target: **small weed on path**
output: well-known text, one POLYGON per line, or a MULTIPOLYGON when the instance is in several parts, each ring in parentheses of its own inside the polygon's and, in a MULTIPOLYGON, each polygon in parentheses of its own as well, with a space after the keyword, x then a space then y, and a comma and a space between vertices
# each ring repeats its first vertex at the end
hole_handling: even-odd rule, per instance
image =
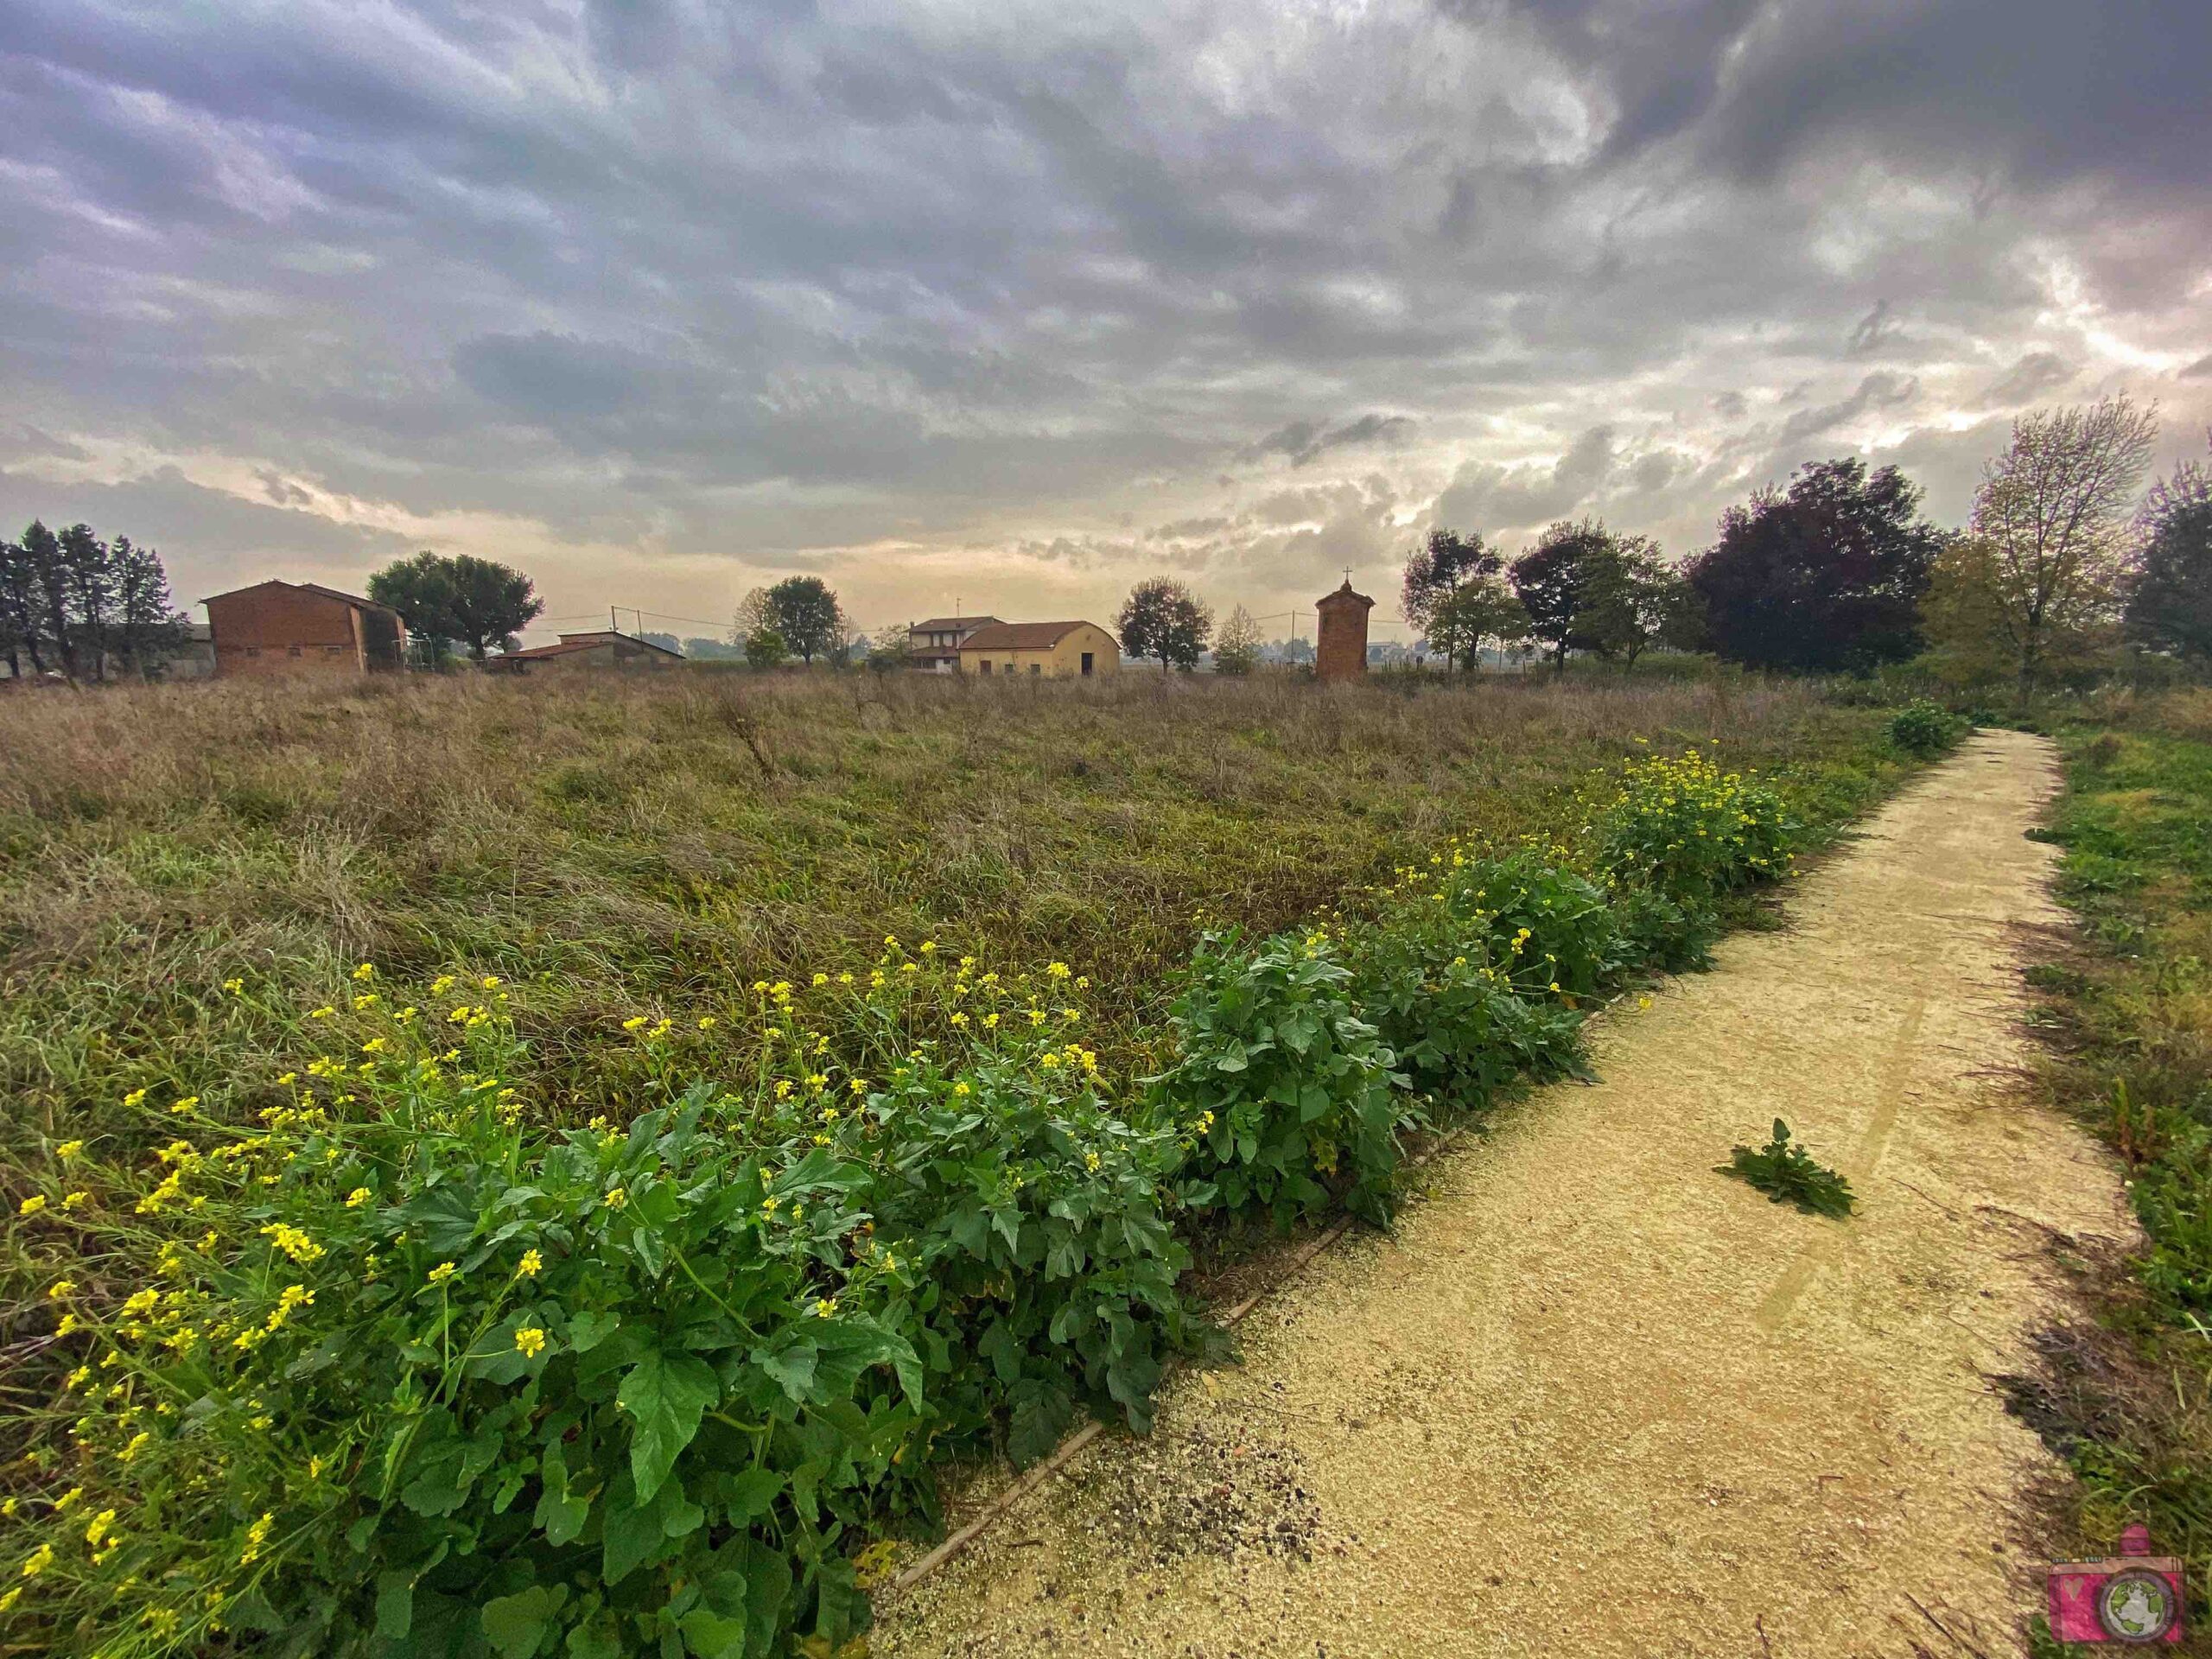
POLYGON ((1758 1150, 1740 1144, 1733 1149, 1731 1163, 1715 1166, 1717 1173, 1731 1174, 1768 1194, 1774 1204, 1790 1202, 1804 1211, 1844 1219, 1853 1212, 1856 1200, 1846 1179, 1813 1160, 1800 1144, 1793 1144, 1787 1123, 1777 1117, 1770 1142, 1758 1150))

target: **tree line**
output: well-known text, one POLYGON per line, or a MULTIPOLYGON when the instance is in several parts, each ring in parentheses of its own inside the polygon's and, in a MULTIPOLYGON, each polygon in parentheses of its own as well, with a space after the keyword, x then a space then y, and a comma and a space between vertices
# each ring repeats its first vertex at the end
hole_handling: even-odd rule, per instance
MULTIPOLYGON (((1713 543, 1675 565, 1649 537, 1615 531, 1598 518, 1554 522, 1510 561, 1480 533, 1438 527, 1408 556, 1402 573, 1402 613, 1449 671, 1474 667, 1484 645, 1540 650, 1559 665, 1573 652, 1629 664, 1651 646, 1710 653, 1749 666, 1780 671, 1859 673, 1920 657, 1961 681, 2012 676, 2024 687, 2083 669, 2119 645, 2202 663, 2212 660, 2212 469, 2191 461, 2142 492, 2158 431, 2157 416, 2120 395, 2084 406, 2038 411, 2018 421, 2006 449, 1986 462, 1967 525, 1946 530, 1922 514, 1923 491, 1893 466, 1872 470, 1855 456, 1803 464, 1785 488, 1769 486, 1724 513, 1713 543)), ((1260 658, 1259 632, 1241 606, 1212 638, 1212 612, 1182 583, 1161 576, 1137 585, 1116 622, 1128 653, 1192 670, 1211 642, 1217 672, 1248 673, 1260 658)))
POLYGON ((120 536, 108 543, 81 522, 57 531, 35 519, 16 541, 0 540, 0 652, 13 676, 60 674, 73 681, 105 682, 115 672, 144 678, 188 637, 188 620, 172 601, 167 573, 157 551, 120 536))
POLYGON ((2009 674, 2024 687, 2080 668, 2120 643, 2202 663, 2212 657, 2212 473, 2192 461, 2142 494, 2157 433, 2157 416, 2121 397, 2022 417, 2005 452, 1986 462, 1967 526, 1947 531, 1921 514, 1922 491, 1893 466, 1871 471, 1856 457, 1804 464, 1784 489, 1770 487, 1724 513, 1714 543, 1672 568, 1648 538, 1617 533, 1595 518, 1554 524, 1510 564, 1479 536, 1439 529, 1406 562, 1404 609, 1451 667, 1471 664, 1483 642, 1539 645, 1562 664, 1570 651, 1631 662, 1649 645, 1704 651, 1749 666, 1787 671, 1859 672, 1923 656, 1962 680, 2009 674))

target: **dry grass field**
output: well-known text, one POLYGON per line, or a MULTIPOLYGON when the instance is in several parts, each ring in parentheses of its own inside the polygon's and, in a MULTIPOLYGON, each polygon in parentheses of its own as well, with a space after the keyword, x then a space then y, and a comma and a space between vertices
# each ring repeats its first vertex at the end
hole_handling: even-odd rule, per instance
POLYGON ((1780 768, 1810 817, 1834 822, 1874 795, 1897 763, 1871 741, 1880 719, 1791 684, 1612 679, 1330 694, 1283 680, 988 687, 911 677, 704 675, 651 683, 559 686, 454 678, 292 686, 223 683, 18 700, 0 723, 0 1069, 12 1158, 100 1117, 102 1104, 140 1085, 220 1099, 289 1052, 300 1008, 364 958, 401 977, 454 969, 533 982, 525 1022, 539 1096, 600 1111, 630 1082, 601 1039, 639 1012, 689 1023, 726 1008, 750 981, 872 955, 887 932, 1017 965, 1064 958, 1090 976, 1104 1042, 1157 1012, 1167 972, 1186 957, 1199 912, 1267 931, 1341 904, 1452 834, 1503 847, 1567 829, 1589 772, 1650 749, 1717 739, 1730 765, 1780 768))

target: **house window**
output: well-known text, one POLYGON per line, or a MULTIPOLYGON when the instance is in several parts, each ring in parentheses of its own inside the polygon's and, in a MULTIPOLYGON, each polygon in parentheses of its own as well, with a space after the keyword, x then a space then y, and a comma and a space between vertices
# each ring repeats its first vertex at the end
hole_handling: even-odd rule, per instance
POLYGON ((302 647, 298 645, 291 645, 287 649, 288 657, 296 658, 302 656, 302 647))
POLYGON ((984 676, 988 676, 993 672, 992 664, 987 658, 980 661, 980 672, 984 676))
POLYGON ((1094 671, 1094 653, 1088 652, 1081 653, 1080 672, 1083 677, 1091 677, 1094 671))
POLYGON ((1033 663, 1029 666, 1029 672, 1033 677, 1041 674, 1041 664, 1033 663))

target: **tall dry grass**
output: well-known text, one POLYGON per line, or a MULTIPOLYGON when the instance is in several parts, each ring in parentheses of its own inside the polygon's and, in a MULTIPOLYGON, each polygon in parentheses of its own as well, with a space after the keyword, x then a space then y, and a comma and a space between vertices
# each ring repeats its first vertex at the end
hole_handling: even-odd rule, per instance
POLYGON ((1109 1045, 1157 1006, 1203 912, 1269 930, 1338 904, 1452 833, 1502 843, 1564 828, 1586 775, 1640 748, 1714 740, 1738 763, 1790 767, 1815 810, 1842 812, 1882 781, 1871 712, 1837 709, 1789 684, 1602 680, 1326 690, 1281 678, 992 684, 916 677, 685 674, 648 680, 506 681, 461 677, 131 688, 17 698, 0 715, 0 1080, 15 1106, 2 1133, 19 1158, 132 1086, 241 1095, 296 1042, 298 1007, 365 958, 402 977, 454 966, 529 980, 537 1096, 556 1106, 593 1104, 625 1086, 579 1038, 641 1011, 686 1018, 723 1007, 743 983, 868 955, 889 931, 1000 962, 1071 961, 1092 977, 1109 1045))

